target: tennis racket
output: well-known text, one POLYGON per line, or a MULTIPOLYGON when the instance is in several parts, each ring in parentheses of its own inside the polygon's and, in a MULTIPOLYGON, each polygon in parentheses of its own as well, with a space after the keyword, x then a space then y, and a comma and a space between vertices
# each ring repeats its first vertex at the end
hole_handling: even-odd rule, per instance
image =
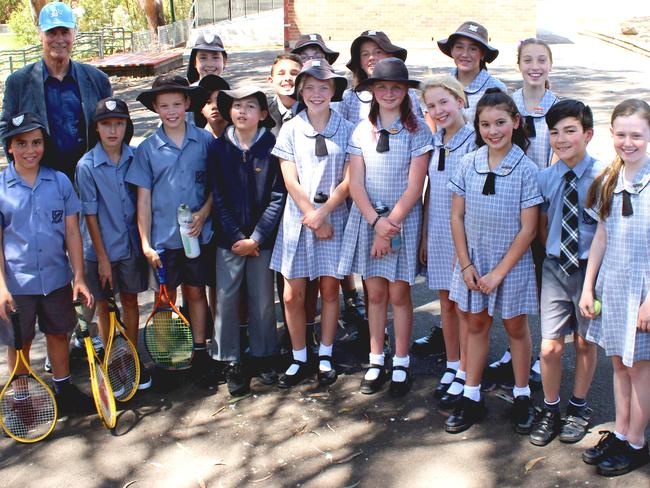
POLYGON ((27 361, 22 351, 22 336, 18 312, 11 312, 11 320, 13 328, 16 353, 16 360, 11 377, 0 393, 0 423, 5 432, 12 438, 20 442, 29 443, 40 441, 49 435, 54 428, 57 418, 57 406, 53 392, 34 372, 27 361), (26 369, 28 373, 18 373, 18 369, 26 369))
POLYGON ((81 307, 81 303, 78 299, 75 303, 81 334, 84 342, 89 369, 91 388, 95 405, 99 415, 105 426, 110 429, 114 428, 116 423, 116 408, 115 401, 108 374, 105 369, 94 348, 89 333, 88 326, 83 314, 81 307))
POLYGON ((158 367, 168 370, 183 370, 191 368, 193 353, 193 338, 190 324, 169 297, 166 285, 166 277, 164 265, 164 251, 158 252, 162 265, 158 270, 158 274, 160 286, 153 311, 146 321, 144 333, 145 346, 152 360, 158 367))
POLYGON ((104 289, 107 299, 110 318, 109 333, 103 365, 108 375, 115 399, 122 402, 129 401, 137 391, 140 378, 140 367, 137 349, 126 334, 112 289, 107 285, 104 289))

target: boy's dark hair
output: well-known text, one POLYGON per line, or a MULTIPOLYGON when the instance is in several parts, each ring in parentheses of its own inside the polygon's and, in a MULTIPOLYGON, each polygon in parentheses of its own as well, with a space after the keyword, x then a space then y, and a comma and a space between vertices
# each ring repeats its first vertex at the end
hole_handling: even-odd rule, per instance
POLYGON ((271 69, 271 75, 273 75, 275 66, 277 63, 283 60, 290 60, 296 62, 302 68, 303 64, 302 60, 299 55, 290 53, 282 53, 277 55, 272 64, 271 69))
POLYGON ((483 140, 480 134, 479 119, 480 114, 484 108, 491 107, 498 107, 507 112, 513 120, 517 117, 521 118, 517 128, 513 129, 512 139, 512 143, 518 145, 525 153, 530 143, 526 135, 525 124, 515 103, 511 97, 498 88, 488 88, 477 104, 474 122, 474 126, 476 134, 476 143, 479 148, 487 144, 483 140))
POLYGON ((551 107, 545 116, 545 118, 548 128, 551 129, 561 120, 569 117, 573 117, 579 120, 584 131, 593 129, 594 125, 592 112, 589 106, 586 105, 582 102, 572 99, 566 99, 560 101, 551 107))

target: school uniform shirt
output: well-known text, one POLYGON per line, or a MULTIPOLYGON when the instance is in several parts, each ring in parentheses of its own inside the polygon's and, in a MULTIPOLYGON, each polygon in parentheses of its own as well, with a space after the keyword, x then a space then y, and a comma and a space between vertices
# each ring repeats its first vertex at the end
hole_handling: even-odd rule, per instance
MULTIPOLYGON (((322 134, 325 140, 328 155, 318 157, 315 153, 315 143, 318 133, 311 124, 307 116, 307 111, 303 111, 283 126, 272 153, 281 160, 290 161, 295 164, 300 184, 312 203, 316 194, 320 192, 331 196, 344 177, 344 170, 347 160, 347 145, 353 130, 353 125, 331 109, 330 117, 322 134)), ((313 231, 301 224, 303 214, 289 193, 287 200, 271 260, 271 269, 278 271, 287 279, 307 277, 312 280, 321 276, 344 277, 338 271, 338 264, 348 212, 347 206, 344 201, 328 216, 333 229, 333 237, 328 240, 319 240, 313 231)))
MULTIPOLYGON (((381 153, 376 151, 378 131, 383 129, 378 119, 376 129, 368 119, 362 120, 355 128, 348 146, 348 154, 363 156, 365 168, 365 189, 373 206, 380 202, 391 210, 407 189, 411 160, 432 150, 432 133, 423 120, 417 119, 417 127, 414 133, 409 132, 398 117, 388 129, 389 133, 389 151, 381 153)), ((401 246, 398 251, 378 259, 370 256, 374 235, 374 231, 370 224, 364 219, 357 205, 353 203, 345 230, 344 239, 339 267, 339 274, 348 276, 351 272, 359 274, 364 278, 375 277, 382 277, 392 282, 399 280, 414 285, 418 266, 418 249, 421 227, 422 205, 419 199, 401 224, 401 246)))
POLYGON ((269 104, 269 115, 274 121, 276 125, 270 130, 276 138, 277 138, 284 123, 289 121, 298 113, 305 109, 305 105, 295 101, 291 108, 287 108, 282 104, 276 95, 269 104))
POLYGON ((47 167, 41 167, 32 188, 27 184, 15 170, 14 163, 10 162, 8 167, 0 174, 0 222, 3 232, 3 245, 6 283, 10 293, 14 295, 46 295, 70 283, 73 277, 65 247, 65 225, 66 217, 79 213, 81 206, 69 178, 64 174, 47 167))
POLYGON ((476 149, 475 138, 475 132, 472 126, 467 124, 451 137, 447 143, 443 143, 444 129, 439 129, 433 137, 433 150, 428 170, 429 182, 429 194, 427 254, 427 280, 429 288, 433 290, 450 290, 454 265, 456 255, 450 227, 451 213, 452 193, 447 186, 450 178, 454 175, 464 156, 468 153, 476 149), (445 153, 443 166, 440 167, 440 152, 445 153))
POLYGON ((122 154, 117 165, 111 161, 100 142, 80 159, 76 169, 76 182, 82 207, 81 224, 84 254, 84 258, 89 261, 99 261, 83 216, 96 215, 102 240, 110 262, 116 262, 140 255, 141 249, 136 217, 136 189, 124 180, 133 158, 133 148, 125 144, 122 145, 122 154))
MULTIPOLYGON (((372 93, 368 91, 357 92, 352 89, 347 89, 343 92, 342 100, 333 107, 341 116, 355 125, 362 119, 367 119, 369 115, 372 98, 372 93)), ((424 116, 420 103, 418 92, 411 87, 408 91, 411 102, 412 109, 418 118, 423 118, 424 116)))
MULTIPOLYGON (((208 196, 207 176, 206 172, 208 146, 214 138, 210 133, 191 124, 186 124, 186 131, 184 140, 180 148, 166 136, 162 125, 139 145, 126 175, 126 182, 151 191, 151 244, 154 249, 182 249, 182 245, 177 218, 177 210, 181 203, 187 204, 193 212, 198 211, 205 203, 208 196)), ((211 218, 207 217, 199 240, 203 244, 207 244, 213 236, 211 218)))
POLYGON ((276 139, 269 130, 264 128, 259 129, 256 139, 248 150, 243 150, 237 140, 233 125, 226 129, 221 137, 213 140, 210 146, 208 156, 210 183, 213 194, 214 218, 216 243, 220 248, 230 250, 235 242, 248 238, 254 239, 259 245, 260 250, 272 250, 274 243, 286 196, 286 192, 278 160, 270 154, 276 139))
POLYGON ((553 153, 550 143, 549 129, 546 123, 545 116, 549 109, 560 100, 548 89, 547 89, 539 104, 532 112, 528 112, 526 109, 522 88, 514 92, 512 97, 520 113, 523 118, 532 117, 536 136, 529 138, 530 144, 525 154, 536 163, 540 169, 544 169, 551 164, 553 153))
MULTIPOLYGON (((623 175, 619 175, 613 194, 610 214, 604 221, 607 239, 607 245, 595 287, 595 296, 602 302, 602 311, 590 325, 587 340, 597 343, 605 349, 607 356, 620 356, 624 365, 631 367, 636 362, 650 359, 650 333, 638 331, 636 327, 640 305, 644 302, 650 290, 650 157, 630 185, 625 185, 623 175), (622 216, 623 198, 623 190, 630 193, 633 215, 622 216)), ((593 217, 598 217, 594 210, 589 210, 593 217)))
MULTIPOLYGON (((563 194, 565 184, 564 175, 572 170, 561 159, 557 163, 543 170, 538 173, 538 184, 544 201, 540 208, 540 212, 545 212, 548 218, 546 248, 546 256, 559 258, 562 228, 563 194)), ((577 178, 578 202, 578 259, 588 259, 589 251, 597 226, 597 221, 584 208, 584 204, 588 190, 596 176, 604 169, 605 164, 588 155, 572 169, 577 178)))
MULTIPOLYGON (((514 144, 509 152, 494 170, 490 170, 488 163, 488 147, 484 146, 465 156, 456 173, 449 183, 449 189, 466 200, 464 222, 469 257, 479 276, 484 276, 495 268, 503 259, 521 228, 521 210, 543 203, 537 182, 538 167, 514 144), (495 173, 495 194, 486 195, 482 193, 489 172, 495 173)), ((523 256, 508 273, 498 288, 488 295, 468 289, 462 277, 459 262, 455 265, 450 296, 463 312, 478 313, 486 309, 492 318, 498 313, 504 320, 523 314, 535 314, 538 310, 536 282, 531 252, 528 248, 523 256)))
MULTIPOLYGON (((492 88, 498 88, 507 94, 507 88, 505 84, 493 76, 484 67, 477 75, 468 86, 464 87, 464 91, 466 95, 468 103, 468 108, 463 108, 463 113, 467 122, 473 125, 476 111, 476 105, 487 89, 492 88)), ((457 78, 458 69, 454 69, 451 74, 457 78)))

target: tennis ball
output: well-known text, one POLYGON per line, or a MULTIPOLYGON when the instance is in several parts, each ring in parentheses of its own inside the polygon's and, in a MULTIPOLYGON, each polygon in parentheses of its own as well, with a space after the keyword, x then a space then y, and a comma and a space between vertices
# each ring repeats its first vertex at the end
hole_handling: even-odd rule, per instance
POLYGON ((595 299, 593 305, 594 313, 597 317, 601 312, 602 308, 602 306, 601 302, 597 299, 595 299))

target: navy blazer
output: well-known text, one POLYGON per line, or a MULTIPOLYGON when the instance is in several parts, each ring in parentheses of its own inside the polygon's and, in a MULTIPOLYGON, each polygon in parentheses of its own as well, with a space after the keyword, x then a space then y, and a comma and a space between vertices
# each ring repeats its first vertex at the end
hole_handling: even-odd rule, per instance
MULTIPOLYGON (((30 112, 36 115, 49 127, 46 106, 44 88, 43 60, 39 60, 11 74, 6 81, 3 102, 3 108, 0 120, 0 140, 3 140, 9 119, 20 112, 30 112)), ((87 134, 86 141, 95 139, 88 137, 90 131, 94 130, 92 124, 92 118, 98 101, 104 98, 112 96, 112 89, 107 75, 93 66, 71 60, 74 66, 80 93, 87 134)))
POLYGON ((226 129, 221 137, 212 141, 208 151, 208 171, 213 193, 213 221, 217 243, 220 248, 230 249, 235 242, 247 238, 251 238, 258 242, 261 250, 273 249, 286 198, 286 191, 278 159, 270 154, 275 144, 275 136, 268 130, 245 152, 238 148, 230 138, 226 129))

